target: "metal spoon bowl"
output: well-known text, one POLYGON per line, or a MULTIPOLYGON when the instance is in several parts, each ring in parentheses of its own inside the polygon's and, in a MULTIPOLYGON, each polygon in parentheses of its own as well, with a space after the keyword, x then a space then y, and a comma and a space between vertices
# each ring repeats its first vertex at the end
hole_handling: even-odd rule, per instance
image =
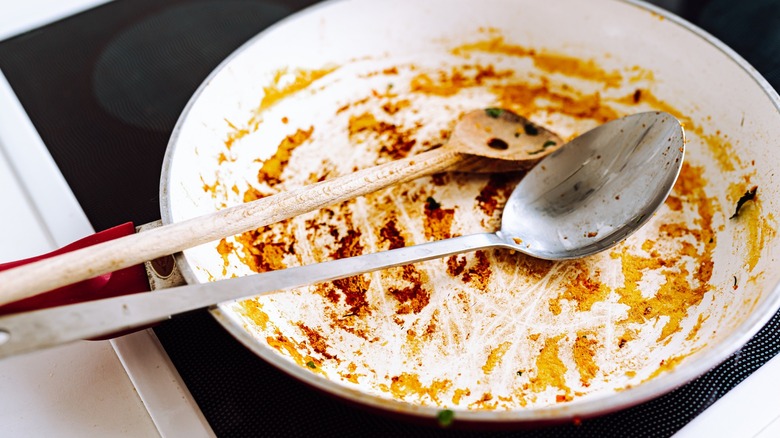
POLYGON ((607 249, 622 241, 648 221, 668 196, 680 172, 684 155, 684 134, 680 124, 671 114, 660 112, 647 112, 624 117, 600 126, 577 137, 545 159, 527 174, 511 195, 503 211, 500 235, 506 240, 516 244, 515 249, 541 259, 560 260, 584 257, 607 249))
POLYGON ((13 315, 0 318, 0 358, 70 342, 138 328, 166 319, 173 315, 231 300, 323 282, 386 268, 492 247, 507 247, 542 259, 559 260, 589 256, 613 246, 641 227, 664 202, 678 176, 684 156, 684 135, 681 125, 672 115, 660 112, 648 112, 625 117, 600 126, 575 139, 544 159, 524 177, 512 193, 503 212, 501 229, 494 233, 480 233, 398 249, 209 283, 197 284, 13 315))

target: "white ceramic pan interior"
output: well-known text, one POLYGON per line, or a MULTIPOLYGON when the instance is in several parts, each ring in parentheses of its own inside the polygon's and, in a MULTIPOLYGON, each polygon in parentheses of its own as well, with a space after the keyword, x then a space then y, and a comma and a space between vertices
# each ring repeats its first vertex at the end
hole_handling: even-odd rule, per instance
MULTIPOLYGON (((325 2, 288 18, 247 43, 216 70, 196 93, 176 127, 165 161, 162 190, 164 222, 174 222, 425 150, 445 141, 454 122, 464 111, 491 106, 507 107, 568 138, 615 117, 652 109, 670 111, 683 122, 687 137, 685 165, 671 197, 643 229, 610 251, 579 261, 545 262, 502 250, 478 252, 217 306, 211 311, 223 326, 255 353, 287 373, 330 393, 374 408, 431 418, 448 409, 458 421, 513 422, 560 420, 596 415, 630 406, 666 392, 715 366, 749 339, 778 309, 777 224, 780 158, 775 143, 780 136, 778 96, 754 70, 730 50, 691 25, 644 4, 612 0, 374 0, 325 2), (731 218, 741 197, 756 186, 758 195, 731 218)), ((497 228, 504 199, 522 175, 483 175, 443 173, 184 252, 179 260, 189 282, 199 282, 310 263, 497 228)))

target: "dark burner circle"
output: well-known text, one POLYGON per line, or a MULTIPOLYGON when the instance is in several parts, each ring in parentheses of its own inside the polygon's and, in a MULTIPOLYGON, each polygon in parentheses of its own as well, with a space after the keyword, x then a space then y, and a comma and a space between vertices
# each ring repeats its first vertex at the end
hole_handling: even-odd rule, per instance
POLYGON ((159 132, 170 132, 187 102, 200 84, 223 59, 226 52, 234 49, 259 32, 290 13, 291 9, 274 3, 245 0, 230 0, 217 3, 201 2, 173 6, 134 25, 123 31, 110 41, 97 60, 92 78, 93 91, 101 107, 111 115, 130 125, 159 132))

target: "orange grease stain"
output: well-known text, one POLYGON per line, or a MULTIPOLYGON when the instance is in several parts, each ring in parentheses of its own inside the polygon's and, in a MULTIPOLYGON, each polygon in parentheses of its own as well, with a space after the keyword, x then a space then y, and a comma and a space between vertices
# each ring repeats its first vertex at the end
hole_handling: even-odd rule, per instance
POLYGON ((501 36, 456 47, 452 52, 457 55, 464 55, 470 52, 482 52, 507 55, 518 57, 531 57, 536 67, 548 73, 558 73, 566 76, 599 81, 611 87, 620 85, 623 78, 620 72, 603 70, 594 60, 586 60, 561 54, 538 51, 518 45, 507 43, 501 36))
POLYGON ((403 400, 410 396, 415 396, 421 399, 427 398, 437 405, 441 405, 440 394, 449 390, 452 384, 449 380, 434 380, 429 386, 425 386, 421 383, 417 374, 407 373, 401 373, 400 375, 392 377, 390 386, 384 385, 379 386, 381 389, 392 394, 394 398, 403 400))
POLYGON ((624 285, 616 290, 620 297, 619 302, 629 306, 628 317, 620 323, 641 323, 663 316, 670 317, 657 341, 664 340, 681 329, 681 322, 688 314, 688 309, 699 304, 710 287, 709 282, 714 264, 712 255, 715 247, 715 232, 712 225, 712 218, 716 208, 712 199, 708 198, 704 192, 706 182, 701 175, 702 169, 685 163, 673 191, 685 202, 695 203, 699 211, 698 229, 689 229, 684 224, 668 223, 660 227, 662 234, 670 238, 678 238, 684 235, 691 235, 704 244, 701 252, 690 246, 683 246, 683 251, 670 259, 663 259, 653 253, 648 257, 628 253, 625 249, 619 252, 613 252, 612 257, 621 259, 624 278, 624 285), (653 297, 645 298, 639 288, 639 284, 648 269, 661 271, 665 281, 653 297), (693 273, 688 272, 684 265, 677 263, 676 257, 686 255, 694 258, 696 269, 693 273), (692 275, 693 281, 688 278, 692 275))
POLYGON ((483 372, 486 374, 490 374, 501 361, 508 350, 512 344, 511 342, 503 342, 498 346, 492 349, 489 354, 485 364, 482 367, 483 372))
POLYGON ((592 332, 584 331, 578 331, 577 336, 573 348, 573 355, 580 375, 581 383, 586 387, 590 385, 591 380, 595 377, 599 370, 594 358, 599 343, 592 332))
POLYGON ((565 337, 565 333, 557 336, 546 339, 544 345, 536 359, 536 375, 530 379, 531 387, 533 391, 539 393, 551 386, 564 391, 568 394, 572 390, 566 385, 565 378, 567 368, 559 356, 559 341, 565 337))

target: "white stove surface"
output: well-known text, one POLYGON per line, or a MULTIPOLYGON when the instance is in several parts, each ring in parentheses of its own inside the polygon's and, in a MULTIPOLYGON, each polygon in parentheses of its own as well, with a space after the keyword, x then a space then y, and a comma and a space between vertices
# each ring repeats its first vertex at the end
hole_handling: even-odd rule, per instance
MULTIPOLYGON (((212 432, 152 331, 145 331, 109 341, 79 343, 0 361, 0 423, 6 436, 189 436, 214 436, 212 432)), ((0 262, 25 258, 49 251, 93 232, 84 214, 0 71, 0 205, 6 206, 0 214, 0 262)), ((780 356, 765 365, 677 433, 676 437, 780 437, 780 403, 776 400, 780 390, 780 356)), ((27 0, 23 2, 0 1, 0 40, 103 3, 108 0, 27 0)))

